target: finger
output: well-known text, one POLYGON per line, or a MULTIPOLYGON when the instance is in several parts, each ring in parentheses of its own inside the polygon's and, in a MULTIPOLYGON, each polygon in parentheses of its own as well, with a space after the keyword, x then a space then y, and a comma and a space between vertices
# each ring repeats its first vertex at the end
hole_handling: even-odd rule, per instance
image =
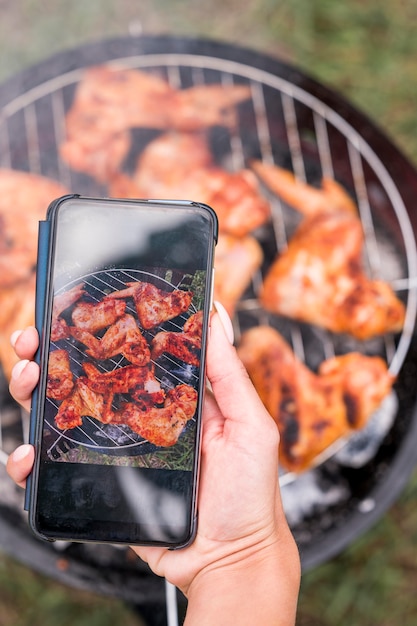
POLYGON ((12 369, 9 387, 10 394, 25 410, 29 411, 31 402, 31 397, 39 378, 39 367, 35 362, 25 359, 18 362, 12 369))
POLYGON ((7 471, 9 475, 19 486, 24 487, 26 483, 26 479, 32 469, 34 461, 34 447, 28 444, 24 444, 16 449, 9 457, 7 463, 7 471))
POLYGON ((39 344, 39 336, 35 327, 31 326, 22 331, 20 330, 15 331, 11 336, 10 341, 17 355, 21 359, 26 359, 31 360, 33 359, 39 344))

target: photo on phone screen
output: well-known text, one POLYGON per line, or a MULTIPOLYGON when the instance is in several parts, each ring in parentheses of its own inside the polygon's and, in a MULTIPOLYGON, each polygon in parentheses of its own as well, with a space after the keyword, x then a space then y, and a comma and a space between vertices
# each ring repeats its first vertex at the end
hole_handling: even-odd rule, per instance
POLYGON ((52 214, 49 268, 49 305, 45 309, 47 333, 43 361, 43 389, 38 405, 42 412, 41 444, 39 453, 34 526, 45 536, 71 536, 75 539, 181 544, 189 539, 192 531, 198 455, 199 420, 204 379, 203 359, 210 303, 211 269, 215 235, 212 214, 203 208, 103 202, 78 199, 64 201, 52 214))

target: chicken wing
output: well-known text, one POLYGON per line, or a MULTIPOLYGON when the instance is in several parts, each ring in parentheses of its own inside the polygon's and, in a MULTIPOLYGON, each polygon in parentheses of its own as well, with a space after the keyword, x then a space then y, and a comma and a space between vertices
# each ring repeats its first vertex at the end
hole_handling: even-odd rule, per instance
POLYGON ((176 443, 188 421, 193 418, 197 404, 197 391, 189 385, 182 384, 169 391, 163 407, 154 407, 142 412, 136 403, 126 402, 115 417, 121 423, 125 423, 135 432, 148 441, 158 446, 169 447, 176 443))
POLYGON ((297 472, 308 468, 316 457, 337 439, 349 433, 352 429, 361 428, 392 388, 393 378, 383 360, 378 357, 369 357, 359 353, 352 353, 334 358, 324 362, 316 375, 297 359, 290 347, 277 331, 269 327, 260 326, 243 333, 238 352, 265 406, 277 424, 281 434, 280 453, 280 462, 286 469, 297 472))
POLYGON ((101 66, 88 69, 78 85, 74 101, 66 119, 67 129, 67 140, 61 147, 61 156, 74 169, 83 171, 105 182, 118 170, 129 149, 130 143, 129 129, 139 127, 166 129, 196 130, 216 125, 234 125, 236 121, 235 107, 240 102, 250 97, 250 88, 242 85, 210 85, 181 90, 174 89, 162 78, 147 72, 131 69, 120 69, 101 66))
POLYGON ((132 366, 127 366, 119 368, 109 372, 100 372, 92 363, 84 362, 83 368, 87 376, 87 384, 92 391, 103 394, 109 393, 113 394, 129 394, 143 407, 148 407, 157 404, 161 404, 165 400, 166 394, 162 388, 154 373, 154 366, 150 363, 144 367, 132 366))
POLYGON ((33 272, 36 265, 37 257, 38 223, 45 218, 47 208, 52 200, 69 192, 64 186, 57 182, 47 178, 26 172, 6 169, 0 169, 0 288, 14 287, 19 281, 28 279, 33 272))
POLYGON ((325 212, 345 212, 353 215, 357 215, 357 208, 353 200, 343 188, 333 179, 326 177, 322 178, 322 186, 320 190, 297 179, 293 173, 278 166, 255 160, 251 164, 252 168, 259 177, 267 186, 271 190, 288 204, 306 216, 310 216, 325 212))
POLYGON ((115 177, 110 186, 110 195, 114 197, 155 197, 165 199, 180 199, 187 198, 196 199, 213 207, 217 213, 220 230, 239 237, 243 236, 267 222, 270 217, 270 205, 260 192, 256 177, 250 170, 244 169, 237 172, 229 172, 214 163, 205 139, 201 134, 189 134, 171 132, 163 135, 150 142, 139 158, 136 170, 132 179, 123 174, 115 177))
POLYGON ((191 303, 193 295, 192 291, 185 291, 178 289, 168 292, 160 289, 150 283, 138 281, 136 282, 127 283, 127 288, 113 292, 106 297, 109 298, 133 298, 135 305, 139 321, 142 327, 147 330, 159 325, 166 321, 170 320, 187 311, 191 303))
POLYGON ((241 238, 237 238, 224 233, 219 235, 218 241, 215 252, 215 267, 214 300, 221 302, 232 318, 237 303, 250 284, 254 275, 261 265, 263 260, 263 252, 261 246, 254 237, 248 236, 241 238))
POLYGON ((119 354, 123 355, 130 362, 135 365, 142 366, 146 365, 150 359, 150 351, 146 340, 141 333, 133 316, 125 314, 106 330, 101 339, 89 332, 74 326, 69 328, 71 336, 87 347, 86 353, 93 358, 99 360, 104 360, 109 359, 119 354))
POLYGON ((55 342, 69 337, 70 335, 69 327, 66 321, 61 316, 62 313, 80 299, 84 293, 84 283, 79 283, 70 289, 54 297, 52 314, 51 331, 51 341, 55 342))
POLYGON ((72 320, 74 325, 79 328, 94 334, 103 329, 113 324, 125 313, 126 303, 123 301, 104 298, 104 299, 97 303, 83 302, 78 302, 72 313, 72 320))
POLYGON ((46 396, 56 400, 62 400, 67 397, 72 391, 74 386, 73 375, 70 366, 70 360, 68 352, 63 349, 51 351, 49 357, 48 362, 47 385, 46 396))
POLYGON ((303 221, 290 241, 286 250, 274 261, 266 275, 260 296, 261 303, 269 311, 323 327, 337 333, 349 333, 361 341, 377 335, 401 330, 404 322, 405 308, 386 282, 368 279, 363 269, 361 259, 363 244, 362 228, 359 219, 347 212, 319 213, 303 221))

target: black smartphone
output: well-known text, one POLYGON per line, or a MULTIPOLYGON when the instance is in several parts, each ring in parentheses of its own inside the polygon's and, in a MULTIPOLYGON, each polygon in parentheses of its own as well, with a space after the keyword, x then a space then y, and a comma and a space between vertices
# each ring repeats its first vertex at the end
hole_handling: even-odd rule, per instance
POLYGON ((178 547, 188 545, 195 535, 201 416, 205 379, 205 355, 213 279, 213 261, 218 227, 215 212, 208 206, 192 202, 99 199, 68 195, 51 203, 45 221, 40 223, 37 272, 36 323, 41 338, 37 359, 40 365, 40 379, 32 400, 30 438, 36 449, 34 468, 27 485, 27 504, 31 528, 41 538, 178 547))

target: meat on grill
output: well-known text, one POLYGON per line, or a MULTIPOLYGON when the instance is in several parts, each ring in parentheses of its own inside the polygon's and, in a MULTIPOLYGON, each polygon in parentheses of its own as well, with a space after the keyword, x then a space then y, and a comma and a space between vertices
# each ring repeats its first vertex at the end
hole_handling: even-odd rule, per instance
POLYGON ((272 327, 260 326, 246 331, 242 336, 238 352, 265 406, 277 424, 281 435, 280 452, 280 464, 291 471, 301 471, 307 468, 319 454, 339 438, 345 436, 354 429, 363 427, 372 413, 379 407, 382 401, 391 391, 393 379, 383 359, 356 353, 338 356, 323 362, 316 374, 300 361, 280 334, 272 327))

